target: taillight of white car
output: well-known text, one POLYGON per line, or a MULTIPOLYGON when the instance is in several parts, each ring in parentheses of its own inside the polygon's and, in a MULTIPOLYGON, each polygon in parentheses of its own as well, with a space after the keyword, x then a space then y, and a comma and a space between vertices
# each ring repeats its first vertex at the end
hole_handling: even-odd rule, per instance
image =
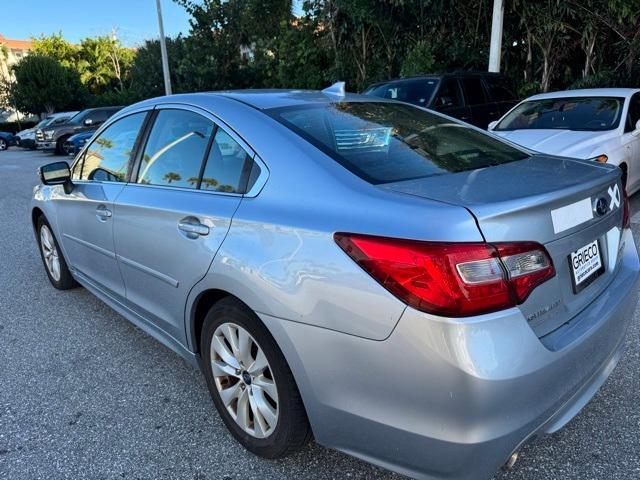
POLYGON ((443 316, 462 317, 498 311, 523 303, 536 287, 555 276, 555 269, 548 254, 542 245, 532 242, 496 243, 446 243, 417 241, 337 232, 334 236, 335 241, 355 262, 391 293, 407 304, 421 311, 443 316))

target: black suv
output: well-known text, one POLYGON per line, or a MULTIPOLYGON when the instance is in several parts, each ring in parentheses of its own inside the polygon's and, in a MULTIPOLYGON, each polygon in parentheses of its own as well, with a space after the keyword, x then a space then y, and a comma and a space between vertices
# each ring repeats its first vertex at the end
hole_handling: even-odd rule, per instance
POLYGON ((64 153, 63 147, 66 140, 72 135, 84 131, 95 129, 123 107, 118 106, 112 107, 105 107, 86 109, 78 113, 65 123, 58 125, 53 125, 36 130, 36 145, 37 149, 48 150, 54 149, 56 154, 60 155, 64 153))
POLYGON ((362 94, 402 101, 435 110, 485 129, 491 121, 497 120, 512 107, 516 104, 518 100, 508 79, 503 74, 484 72, 457 72, 437 75, 429 75, 391 80, 374 84, 368 87, 362 94))

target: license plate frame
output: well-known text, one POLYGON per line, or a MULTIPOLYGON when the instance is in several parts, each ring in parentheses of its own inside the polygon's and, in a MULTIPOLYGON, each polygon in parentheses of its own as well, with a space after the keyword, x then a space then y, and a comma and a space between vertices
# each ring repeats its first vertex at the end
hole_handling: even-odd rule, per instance
POLYGON ((605 267, 602 255, 602 249, 599 239, 596 239, 574 251, 569 253, 568 260, 573 292, 576 294, 588 287, 605 271, 605 267), (578 269, 574 265, 574 260, 580 253, 593 255, 589 257, 596 260, 586 262, 582 262, 578 269), (595 245, 597 255, 596 257, 591 250, 595 245), (593 267, 585 266, 586 265, 593 265, 593 267), (578 277, 580 278, 578 282, 578 277))

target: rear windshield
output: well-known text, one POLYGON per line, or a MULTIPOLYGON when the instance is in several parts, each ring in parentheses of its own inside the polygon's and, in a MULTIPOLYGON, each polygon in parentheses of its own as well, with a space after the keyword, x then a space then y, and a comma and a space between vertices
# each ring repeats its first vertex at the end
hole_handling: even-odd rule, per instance
POLYGON ((568 97, 566 98, 553 98, 529 101, 524 102, 512 110, 494 129, 498 131, 526 129, 553 129, 587 131, 603 131, 618 128, 625 99, 614 97, 568 97))
POLYGON ((343 102, 337 103, 286 107, 268 110, 271 116, 324 152, 356 175, 373 184, 387 183, 471 170, 519 160, 529 157, 526 153, 477 130, 415 107, 389 102, 343 102))
POLYGON ((368 89, 362 94, 377 97, 397 100, 426 107, 440 79, 434 78, 432 79, 425 79, 405 80, 398 82, 392 82, 380 85, 373 86, 368 89))

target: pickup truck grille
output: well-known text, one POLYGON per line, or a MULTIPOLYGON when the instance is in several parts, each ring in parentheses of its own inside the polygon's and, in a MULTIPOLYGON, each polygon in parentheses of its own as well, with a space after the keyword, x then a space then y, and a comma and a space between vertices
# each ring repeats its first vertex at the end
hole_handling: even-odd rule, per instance
POLYGON ((38 130, 35 136, 37 141, 44 141, 44 135, 42 131, 40 130, 38 130))

